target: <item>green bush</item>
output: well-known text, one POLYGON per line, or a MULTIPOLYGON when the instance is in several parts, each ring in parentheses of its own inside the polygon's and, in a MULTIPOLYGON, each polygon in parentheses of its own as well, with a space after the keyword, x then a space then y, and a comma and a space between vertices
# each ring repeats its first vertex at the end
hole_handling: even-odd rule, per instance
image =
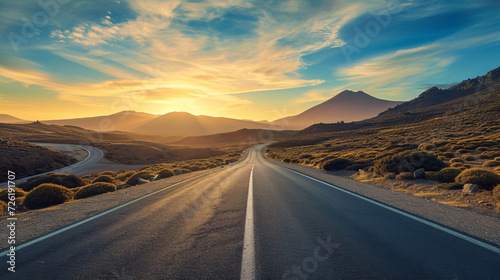
POLYGON ((72 200, 73 196, 73 192, 69 189, 63 186, 49 183, 44 183, 30 191, 24 198, 22 203, 26 208, 31 209, 38 209, 45 208, 50 206, 64 203, 72 200))
POLYGON ((284 158, 282 161, 282 162, 289 163, 291 162, 291 159, 289 158, 284 158))
MULTIPOLYGON (((8 202, 10 201, 8 196, 9 192, 8 193, 8 188, 7 188, 0 191, 0 201, 8 202)), ((13 188, 15 191, 15 196, 16 198, 23 197, 27 194, 26 193, 23 189, 15 187, 13 188)))
POLYGON ((486 161, 483 165, 483 167, 493 167, 500 166, 500 161, 492 160, 488 161, 486 161))
POLYGON ((462 172, 460 169, 451 167, 452 168, 445 168, 437 172, 436 172, 435 176, 436 180, 441 181, 439 182, 450 183, 455 182, 455 178, 462 172))
POLYGON ((78 192, 75 193, 74 198, 76 199, 80 199, 105 193, 112 192, 116 190, 116 186, 113 184, 105 182, 96 182, 98 183, 93 183, 85 186, 81 188, 78 192))
POLYGON ((329 170, 342 170, 352 164, 353 163, 349 160, 344 158, 336 158, 331 160, 325 161, 320 163, 320 169, 329 170))
POLYGON ((480 151, 484 151, 482 152, 487 151, 490 150, 486 147, 479 147, 475 150, 480 151))
POLYGON ((68 188, 72 188, 79 187, 85 185, 85 182, 78 176, 71 174, 52 173, 50 174, 44 175, 33 179, 29 181, 22 185, 22 189, 26 191, 30 191, 35 188, 41 185, 46 183, 59 185, 68 188))
POLYGON ((175 173, 170 169, 164 169, 159 172, 159 177, 162 178, 162 179, 171 177, 175 175, 175 173))
POLYGON ((98 183, 100 182, 111 183, 115 180, 110 176, 108 175, 102 175, 98 177, 91 182, 94 183, 98 183))
POLYGON ((491 171, 477 168, 473 168, 465 170, 459 174, 456 178, 456 182, 460 183, 465 184, 469 183, 478 185, 482 189, 488 190, 492 190, 495 185, 500 184, 500 175, 497 174, 491 171))
POLYGON ((403 173, 399 173, 396 177, 397 180, 413 180, 414 178, 414 174, 411 172, 401 172, 403 173))
POLYGON ((429 153, 423 152, 412 152, 408 151, 395 155, 387 157, 380 159, 375 162, 374 169, 375 173, 381 176, 387 173, 392 172, 398 174, 404 172, 413 172, 418 169, 422 168, 427 171, 437 171, 447 166, 443 161, 439 160, 435 155, 429 153))
POLYGON ((142 170, 144 171, 139 171, 134 173, 133 175, 129 177, 125 183, 126 184, 132 186, 134 186, 138 184, 139 178, 142 178, 148 180, 156 175, 154 174, 148 170, 142 170))
POLYGON ((457 150, 457 152, 463 154, 469 152, 465 149, 461 149, 457 150))
POLYGON ((500 185, 498 185, 493 189, 492 193, 493 197, 497 202, 500 207, 500 185))
POLYGON ((451 164, 451 167, 462 167, 463 165, 463 163, 457 163, 459 162, 451 164))

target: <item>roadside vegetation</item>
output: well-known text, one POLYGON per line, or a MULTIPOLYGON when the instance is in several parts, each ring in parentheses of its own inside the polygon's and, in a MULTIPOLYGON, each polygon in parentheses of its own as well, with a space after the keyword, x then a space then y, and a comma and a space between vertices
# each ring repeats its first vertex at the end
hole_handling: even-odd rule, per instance
MULTIPOLYGON (((15 188, 16 192, 16 212, 20 213, 30 210, 35 210, 86 198, 136 186, 155 181, 197 171, 223 167, 225 165, 238 161, 242 155, 240 152, 234 152, 222 156, 218 156, 204 159, 197 159, 167 163, 161 163, 134 171, 108 171, 82 176, 54 173, 41 176, 20 184, 15 188)), ((0 214, 5 215, 7 210, 8 194, 8 190, 6 189, 0 191, 0 214)))

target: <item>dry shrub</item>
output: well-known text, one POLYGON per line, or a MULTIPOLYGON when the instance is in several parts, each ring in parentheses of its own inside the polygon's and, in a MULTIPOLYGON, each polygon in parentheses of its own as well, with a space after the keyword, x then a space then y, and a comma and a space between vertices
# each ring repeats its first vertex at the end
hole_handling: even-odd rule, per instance
POLYGON ((126 180, 125 184, 132 186, 134 186, 138 184, 139 178, 145 179, 148 180, 155 176, 155 174, 154 174, 148 170, 144 170, 136 172, 126 180))
POLYGON ((76 199, 80 199, 105 193, 112 192, 116 190, 116 186, 113 184, 105 182, 96 182, 98 183, 93 183, 85 186, 81 188, 78 192, 75 193, 74 198, 76 199))
POLYGON ((63 186, 67 188, 72 188, 79 187, 85 185, 85 182, 80 177, 73 174, 52 173, 45 175, 35 178, 34 178, 25 183, 19 185, 22 189, 26 191, 30 191, 42 184, 48 183, 63 186))
POLYGON ((92 183, 100 183, 98 182, 112 183, 114 180, 111 176, 107 175, 100 175, 100 176, 93 180, 92 183))
POLYGON ((29 209, 38 209, 45 208, 50 206, 64 203, 72 200, 73 196, 73 192, 69 189, 63 186, 49 183, 45 183, 35 188, 26 195, 23 200, 23 206, 29 209))
POLYGON ((441 181, 439 182, 450 183, 455 182, 455 178, 463 171, 461 169, 455 168, 451 167, 453 168, 445 168, 437 172, 436 172, 435 176, 436 180, 441 181))
POLYGON ((133 171, 128 171, 123 173, 122 173, 117 176, 116 178, 121 181, 125 181, 131 176, 136 173, 133 171))
POLYGON ((341 158, 335 158, 335 159, 324 161, 320 163, 320 169, 329 170, 342 170, 351 165, 352 163, 349 159, 341 158))
POLYGON ((488 161, 486 161, 483 165, 483 167, 493 167, 500 166, 500 161, 492 160, 488 161))
POLYGON ((168 178, 173 176, 176 175, 171 169, 164 169, 159 172, 159 177, 163 179, 164 178, 168 178))
MULTIPOLYGON (((9 202, 9 188, 7 188, 0 191, 0 201, 9 202)), ((10 188, 15 190, 15 197, 18 198, 23 197, 27 194, 26 193, 23 189, 15 187, 14 188, 10 188)))
POLYGON ((396 180, 411 180, 415 179, 414 174, 411 172, 401 172, 403 173, 399 173, 396 177, 396 180))
POLYGON ((395 155, 383 158, 375 162, 374 169, 375 173, 381 176, 387 173, 392 172, 398 174, 404 172, 413 172, 418 169, 422 168, 427 171, 438 171, 447 166, 444 162, 440 160, 434 155, 429 153, 423 152, 412 152, 408 151, 395 155))
POLYGON ((470 183, 478 185, 482 189, 488 190, 492 190, 494 186, 500 184, 500 175, 497 174, 491 171, 477 168, 474 168, 465 170, 459 174, 456 178, 456 182, 464 184, 470 183))

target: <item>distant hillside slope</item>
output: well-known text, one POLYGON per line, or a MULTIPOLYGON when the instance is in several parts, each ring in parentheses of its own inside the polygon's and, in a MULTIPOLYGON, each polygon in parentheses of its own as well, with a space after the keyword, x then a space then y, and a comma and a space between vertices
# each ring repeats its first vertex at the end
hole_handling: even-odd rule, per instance
POLYGON ((16 173, 16 178, 21 178, 61 168, 77 162, 75 159, 58 151, 48 148, 34 145, 26 142, 13 140, 9 138, 0 138, 0 153, 3 157, 0 157, 0 169, 5 171, 0 174, 0 182, 4 182, 7 181, 7 170, 10 170, 16 173))
POLYGON ((0 123, 27 123, 32 121, 30 121, 24 120, 7 114, 0 114, 0 123))
POLYGON ((201 136, 196 136, 186 137, 174 144, 193 145, 197 145, 202 146, 206 145, 229 144, 245 143, 266 142, 280 139, 287 136, 291 135, 294 131, 277 131, 273 130, 253 129, 244 129, 236 131, 225 133, 211 135, 201 136))
POLYGON ((202 116, 204 115, 197 116, 184 112, 171 112, 149 121, 139 126, 133 132, 154 135, 189 136, 199 136, 206 135, 229 132, 239 130, 244 128, 251 129, 264 129, 269 128, 268 124, 261 123, 250 121, 218 117, 202 116))
POLYGON ((133 131, 136 127, 149 121, 159 116, 146 113, 131 111, 123 111, 118 113, 110 115, 104 116, 100 116, 85 118, 81 118, 57 120, 53 120, 41 121, 46 124, 65 125, 77 126, 83 128, 98 131, 133 131))
POLYGON ((477 77, 473 79, 468 79, 463 81, 458 84, 447 89, 440 89, 436 87, 433 87, 423 92, 416 98, 407 102, 405 102, 383 113, 384 114, 392 114, 396 112, 408 112, 416 109, 423 108, 444 103, 454 99, 469 95, 491 86, 499 81, 500 77, 500 67, 486 73, 486 75, 477 77))
POLYGON ((362 128, 379 127, 383 127, 396 125, 411 124, 434 119, 439 120, 443 118, 460 120, 460 114, 467 114, 468 117, 473 114, 478 122, 478 126, 482 121, 500 119, 500 67, 483 76, 473 79, 466 80, 446 90, 437 90, 429 89, 416 98, 386 111, 376 117, 358 122, 341 124, 315 124, 295 134, 295 136, 309 137, 313 134, 319 134, 333 132, 356 130, 362 128), (453 118, 449 116, 457 116, 453 118))
POLYGON ((277 126, 281 126, 294 129, 302 129, 308 126, 318 123, 330 123, 358 121, 373 117, 390 108, 402 103, 398 101, 391 101, 379 99, 369 95, 361 91, 356 92, 345 90, 332 98, 320 104, 309 109, 298 115, 279 119, 271 123, 277 126))

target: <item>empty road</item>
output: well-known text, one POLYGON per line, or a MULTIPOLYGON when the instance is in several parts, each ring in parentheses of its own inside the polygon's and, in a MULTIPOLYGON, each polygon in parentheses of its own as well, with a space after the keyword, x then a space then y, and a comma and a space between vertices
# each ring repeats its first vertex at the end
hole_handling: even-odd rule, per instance
POLYGON ((108 210, 96 218, 84 221, 76 226, 61 230, 51 237, 35 240, 16 252, 16 273, 7 272, 7 257, 2 253, 0 279, 415 279, 498 279, 500 272, 500 249, 490 244, 361 196, 300 173, 274 164, 262 156, 263 144, 250 149, 246 158, 239 163, 188 179, 126 205, 108 210))

